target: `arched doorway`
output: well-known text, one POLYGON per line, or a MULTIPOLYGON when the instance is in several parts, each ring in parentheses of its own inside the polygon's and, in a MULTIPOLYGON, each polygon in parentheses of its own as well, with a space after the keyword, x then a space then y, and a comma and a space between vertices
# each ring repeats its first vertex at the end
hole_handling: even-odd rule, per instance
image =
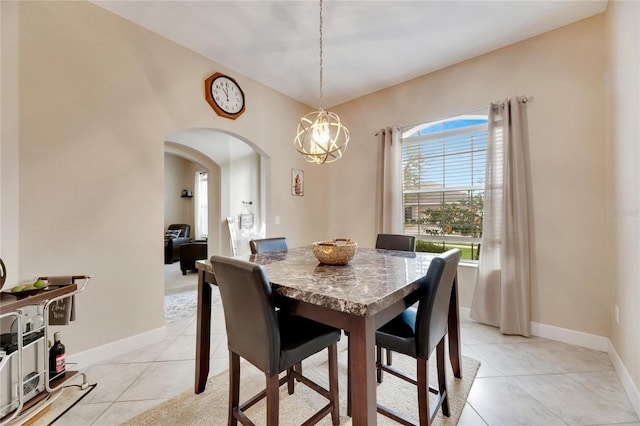
POLYGON ((196 163, 208 172, 208 195, 209 203, 208 222, 209 226, 208 249, 209 255, 216 254, 231 255, 230 235, 226 220, 227 217, 237 217, 245 207, 244 202, 251 202, 251 210, 255 219, 254 229, 265 231, 270 169, 269 157, 253 143, 239 136, 222 130, 206 128, 191 128, 170 133, 165 138, 165 153, 176 155, 196 163))

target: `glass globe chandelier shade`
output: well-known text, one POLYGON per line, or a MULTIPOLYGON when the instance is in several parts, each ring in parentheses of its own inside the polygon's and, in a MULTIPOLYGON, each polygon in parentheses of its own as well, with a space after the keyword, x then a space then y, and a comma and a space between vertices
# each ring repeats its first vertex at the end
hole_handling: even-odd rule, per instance
POLYGON ((308 114, 301 118, 297 128, 297 133, 294 142, 297 150, 303 157, 306 161, 321 164, 330 163, 341 158, 347 147, 350 137, 349 131, 340 121, 338 115, 332 112, 325 111, 321 108, 319 111, 315 111, 308 114))

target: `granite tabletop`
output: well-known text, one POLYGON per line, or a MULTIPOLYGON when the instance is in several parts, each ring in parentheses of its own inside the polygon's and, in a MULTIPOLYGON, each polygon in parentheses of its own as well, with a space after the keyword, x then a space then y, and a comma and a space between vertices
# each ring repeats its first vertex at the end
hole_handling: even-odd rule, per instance
MULTIPOLYGON (((353 259, 346 266, 334 266, 321 264, 314 256, 311 246, 305 246, 278 252, 239 256, 238 258, 262 265, 269 280, 278 294, 291 298, 359 316, 370 316, 403 298, 417 289, 421 279, 425 276, 433 254, 362 248, 358 249, 353 259)), ((197 261, 197 268, 212 272, 212 267, 209 261, 197 261)))

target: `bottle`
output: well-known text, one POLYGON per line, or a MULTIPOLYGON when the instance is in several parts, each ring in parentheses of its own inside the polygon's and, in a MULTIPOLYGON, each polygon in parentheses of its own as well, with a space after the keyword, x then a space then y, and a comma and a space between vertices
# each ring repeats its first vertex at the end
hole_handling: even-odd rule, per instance
POLYGON ((54 342, 53 346, 49 349, 49 380, 51 381, 63 375, 65 371, 65 346, 61 343, 60 338, 60 332, 54 332, 54 342))

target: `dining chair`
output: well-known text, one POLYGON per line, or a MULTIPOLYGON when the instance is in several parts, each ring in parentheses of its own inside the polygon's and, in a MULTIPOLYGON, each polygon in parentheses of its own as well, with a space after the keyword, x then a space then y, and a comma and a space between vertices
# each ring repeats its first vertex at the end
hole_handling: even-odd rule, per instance
MULTIPOLYGON (((415 252, 416 242, 415 236, 411 235, 397 234, 378 234, 377 236, 375 248, 380 249, 415 252)), ((392 353, 389 349, 386 353, 387 365, 392 365, 392 353)))
MULTIPOLYGON (((420 287, 421 295, 417 307, 409 307, 376 331, 376 358, 377 382, 382 383, 382 372, 385 371, 418 386, 418 395, 419 426, 430 425, 441 406, 443 415, 450 416, 445 373, 445 339, 447 328, 451 291, 457 276, 457 268, 461 254, 460 249, 453 249, 433 258, 420 287), (415 358, 417 362, 417 380, 382 362, 381 357, 383 348, 415 358), (435 348, 438 380, 438 388, 429 386, 429 358, 435 348), (432 409, 429 409, 429 391, 438 396, 432 409)), ((377 412, 403 424, 410 425, 416 424, 399 414, 378 404, 377 412)))
MULTIPOLYGON (((284 251, 288 250, 288 243, 286 237, 272 237, 274 238, 256 239, 249 241, 251 252, 253 254, 268 253, 273 252, 284 251)), ((298 373, 302 374, 302 369, 301 362, 294 367, 298 373)))
POLYGON ((256 254, 263 253, 288 250, 288 243, 286 237, 276 237, 272 238, 256 239, 249 241, 250 248, 252 254, 256 254))
POLYGON ((378 234, 377 236, 375 248, 380 249, 394 250, 401 251, 415 251, 416 243, 415 236, 411 235, 397 234, 378 234))
POLYGON ((210 260, 219 289, 225 318, 229 356, 229 402, 228 425, 237 425, 238 420, 243 424, 252 424, 244 411, 267 396, 267 426, 277 425, 279 416, 279 388, 287 382, 289 395, 294 393, 294 379, 303 383, 330 401, 307 421, 313 425, 330 413, 333 425, 339 425, 338 373, 337 368, 337 343, 340 339, 340 330, 290 313, 283 309, 276 309, 271 286, 261 266, 235 258, 214 255, 210 260), (328 348, 329 391, 294 370, 294 366, 310 356, 328 348), (240 404, 240 361, 241 357, 262 371, 266 378, 266 389, 240 404), (283 370, 287 373, 280 380, 279 375, 283 370))

